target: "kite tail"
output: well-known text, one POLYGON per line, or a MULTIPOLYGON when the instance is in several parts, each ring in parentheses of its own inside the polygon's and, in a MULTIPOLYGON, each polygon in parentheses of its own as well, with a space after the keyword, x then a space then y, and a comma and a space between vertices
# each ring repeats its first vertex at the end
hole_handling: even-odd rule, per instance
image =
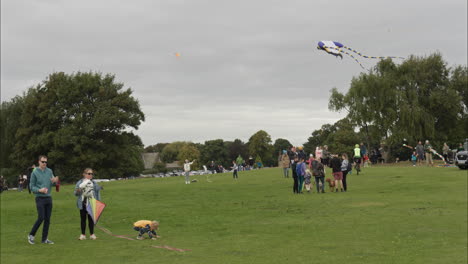
POLYGON ((363 65, 351 54, 345 51, 338 49, 339 51, 346 54, 352 58, 360 65, 362 69, 365 69, 363 65))
POLYGON ((341 47, 345 49, 346 49, 355 53, 362 57, 372 59, 382 59, 393 58, 404 59, 403 57, 389 56, 369 56, 361 54, 360 52, 346 46, 341 47))

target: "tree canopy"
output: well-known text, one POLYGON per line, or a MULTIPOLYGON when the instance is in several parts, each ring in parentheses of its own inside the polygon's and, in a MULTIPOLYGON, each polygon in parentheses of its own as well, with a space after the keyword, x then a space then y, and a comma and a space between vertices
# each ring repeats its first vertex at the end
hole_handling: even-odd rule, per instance
POLYGON ((114 75, 89 72, 85 73, 66 74, 62 72, 52 73, 45 81, 31 88, 22 96, 18 96, 10 102, 2 103, 2 123, 9 124, 6 140, 3 144, 10 149, 7 159, 11 160, 14 164, 5 164, 23 168, 29 166, 37 161, 38 155, 43 154, 48 155, 50 163, 56 174, 61 176, 64 181, 79 178, 84 167, 93 167, 101 178, 105 178, 134 175, 139 173, 144 167, 140 156, 143 146, 139 137, 133 134, 132 129, 136 130, 144 119, 144 114, 140 109, 139 102, 133 97, 131 89, 123 89, 124 85, 115 81, 114 75))
POLYGON ((395 64, 389 59, 380 61, 372 70, 352 79, 350 88, 347 93, 340 93, 336 88, 332 89, 329 105, 330 110, 337 111, 345 110, 347 114, 346 118, 360 130, 366 143, 383 141, 389 144, 399 144, 405 139, 411 142, 428 139, 438 144, 445 142, 453 143, 463 141, 468 132, 466 95, 468 78, 466 66, 457 66, 450 69, 439 53, 425 57, 412 56, 399 65, 395 64))

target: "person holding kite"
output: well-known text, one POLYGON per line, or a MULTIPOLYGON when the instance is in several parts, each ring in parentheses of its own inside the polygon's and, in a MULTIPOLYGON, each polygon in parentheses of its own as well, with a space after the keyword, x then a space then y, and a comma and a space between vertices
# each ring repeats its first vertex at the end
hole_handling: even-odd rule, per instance
POLYGON ((94 174, 92 168, 86 168, 83 172, 83 178, 79 180, 76 184, 74 192, 75 196, 77 196, 77 206, 80 211, 81 223, 81 234, 79 240, 86 240, 86 218, 88 218, 88 225, 90 233, 90 239, 94 240, 97 238, 94 233, 94 226, 98 219, 100 214, 105 205, 98 201, 102 198, 100 198, 100 190, 103 188, 97 184, 93 179, 94 174), (104 206, 97 206, 101 208, 96 212, 96 202, 98 202, 98 205, 104 205, 104 206))

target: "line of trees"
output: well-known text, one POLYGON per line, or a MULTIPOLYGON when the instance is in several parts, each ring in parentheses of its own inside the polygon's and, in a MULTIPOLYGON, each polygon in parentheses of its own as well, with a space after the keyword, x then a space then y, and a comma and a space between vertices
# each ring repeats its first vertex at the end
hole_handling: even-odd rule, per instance
MULTIPOLYGON (((182 142, 160 143, 146 147, 144 152, 159 152, 162 163, 170 163, 178 161, 180 167, 186 158, 191 161, 195 159, 196 161, 191 168, 198 169, 214 160, 216 164, 229 168, 232 164, 232 161, 237 159, 239 155, 246 161, 250 156, 257 161, 261 161, 264 166, 277 166, 277 152, 288 149, 293 145, 286 139, 278 138, 272 145, 272 140, 270 135, 266 131, 260 130, 251 136, 247 143, 237 138, 233 141, 225 141, 222 139, 209 140, 202 143, 182 142)), ((155 163, 155 169, 164 171, 164 167, 159 163, 155 163)))
MULTIPOLYGON (((8 177, 15 177, 35 162, 39 154, 48 154, 50 165, 66 182, 79 178, 83 166, 96 168, 100 178, 112 178, 136 175, 143 171, 142 152, 159 152, 164 163, 195 159, 199 162, 193 168, 198 168, 212 160, 228 168, 239 155, 245 160, 250 156, 268 166, 276 166, 278 152, 292 146, 288 140, 280 138, 273 143, 270 135, 261 129, 244 142, 240 140, 226 141, 219 139, 205 141, 203 145, 186 142, 160 143, 144 148, 140 138, 130 131, 137 129, 145 117, 130 89, 123 89, 124 85, 115 81, 115 76, 91 72, 70 74, 59 72, 50 75, 41 83, 30 88, 22 95, 1 103, 0 112, 0 164, 1 174, 8 177)), ((304 144, 304 150, 308 153, 314 153, 316 146, 328 145, 332 153, 350 153, 353 145, 363 141, 370 149, 384 144, 391 157, 406 158, 401 155, 409 155, 408 150, 402 146, 403 141, 415 146, 417 141, 429 139, 438 151, 445 141, 453 148, 468 137, 468 71, 466 65, 449 67, 440 54, 436 53, 425 57, 412 56, 397 66, 389 59, 380 61, 373 69, 352 79, 350 89, 345 93, 341 93, 335 88, 331 90, 329 109, 333 111, 344 111, 347 116, 333 124, 326 124, 314 131, 304 144)), ((159 168, 163 168, 165 164, 155 164, 159 168)))

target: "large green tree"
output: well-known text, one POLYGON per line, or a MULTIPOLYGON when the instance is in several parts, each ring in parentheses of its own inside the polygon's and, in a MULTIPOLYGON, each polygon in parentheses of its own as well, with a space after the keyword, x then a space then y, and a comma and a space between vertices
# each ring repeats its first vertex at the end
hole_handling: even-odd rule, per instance
POLYGON ((147 153, 161 153, 165 146, 166 146, 170 143, 156 143, 158 144, 148 146, 144 148, 144 151, 147 153))
POLYGON ((89 72, 85 73, 66 74, 62 72, 50 74, 47 79, 29 90, 21 99, 23 105, 15 134, 15 144, 10 157, 18 167, 25 167, 36 161, 38 155, 45 154, 49 156, 50 164, 55 170, 56 174, 62 176, 63 181, 70 180, 80 177, 80 172, 86 167, 93 167, 97 172, 99 177, 105 178, 134 175, 138 174, 144 167, 140 155, 143 146, 139 137, 133 134, 132 129, 136 130, 144 119, 144 115, 140 108, 138 101, 132 97, 131 89, 123 89, 124 85, 115 81, 114 75, 89 72))
POLYGON ((228 163, 223 165, 228 167, 232 165, 232 161, 236 159, 240 154, 244 159, 248 159, 247 158, 249 154, 248 146, 243 141, 239 139, 235 139, 234 141, 226 141, 225 144, 226 147, 228 152, 228 163))
POLYGON ((205 143, 201 147, 200 159, 202 164, 207 164, 212 161, 213 161, 217 164, 221 164, 225 165, 229 164, 228 150, 223 140, 222 139, 218 139, 214 140, 205 141, 205 143))
POLYGON ((201 168, 200 159, 200 153, 197 147, 192 143, 188 143, 190 144, 184 144, 179 151, 178 156, 177 158, 180 166, 182 167, 186 159, 190 162, 194 161, 195 160, 196 161, 192 164, 191 169, 194 170, 201 168))
POLYGON ((315 154, 315 151, 316 147, 326 145, 328 144, 328 140, 327 140, 330 134, 335 132, 334 127, 330 124, 324 124, 320 129, 316 130, 313 131, 311 135, 308 139, 306 143, 302 144, 304 145, 304 151, 307 153, 311 153, 315 154))
POLYGON ((400 144, 404 138, 413 144, 418 140, 430 139, 438 147, 444 141, 452 142, 462 140, 462 135, 468 134, 468 125, 463 127, 459 124, 466 124, 467 111, 466 106, 466 91, 467 75, 466 66, 458 66, 452 69, 448 67, 440 54, 436 53, 426 57, 411 56, 400 65, 393 63, 390 59, 381 61, 371 70, 353 79, 349 91, 344 94, 332 88, 332 93, 329 103, 329 109, 336 111, 346 110, 348 119, 365 135, 365 142, 385 141, 389 145, 400 144))
POLYGON ((275 154, 279 154, 278 153, 283 151, 284 150, 289 150, 292 146, 292 145, 287 139, 279 138, 277 139, 276 139, 273 145, 274 146, 274 150, 275 154))
POLYGON ((179 153, 183 146, 184 146, 190 143, 188 142, 177 141, 171 143, 167 145, 162 149, 161 154, 160 156, 162 161, 166 163, 171 163, 178 160, 178 157, 179 153))
POLYGON ((14 151, 15 141, 15 136, 16 132, 20 126, 19 120, 21 119, 21 115, 23 111, 24 105, 24 98, 20 96, 15 96, 11 101, 7 102, 2 102, 0 108, 0 168, 11 168, 16 165, 10 157, 10 154, 14 151))
POLYGON ((271 136, 264 130, 260 130, 250 137, 248 143, 249 154, 253 157, 259 156, 264 163, 269 166, 277 164, 276 156, 277 155, 273 156, 274 148, 272 144, 271 136))

